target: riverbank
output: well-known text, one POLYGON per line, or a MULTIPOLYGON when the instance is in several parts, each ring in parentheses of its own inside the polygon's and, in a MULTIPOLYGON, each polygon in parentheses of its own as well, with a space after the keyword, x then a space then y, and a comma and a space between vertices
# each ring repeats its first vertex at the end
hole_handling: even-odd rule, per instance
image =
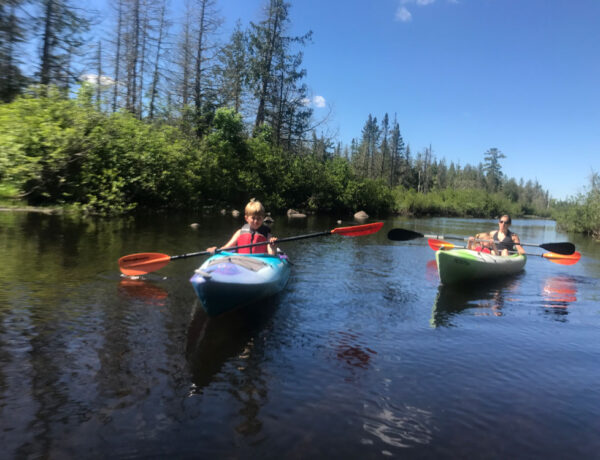
POLYGON ((5 212, 9 211, 16 212, 31 212, 47 214, 63 214, 65 209, 58 207, 54 207, 50 208, 46 207, 22 206, 18 206, 12 207, 8 206, 0 206, 0 212, 5 212))

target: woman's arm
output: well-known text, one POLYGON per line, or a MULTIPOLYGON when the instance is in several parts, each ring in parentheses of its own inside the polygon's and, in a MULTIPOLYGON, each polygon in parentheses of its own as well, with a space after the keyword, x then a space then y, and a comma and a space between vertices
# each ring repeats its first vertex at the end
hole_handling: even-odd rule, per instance
POLYGON ((520 241, 519 236, 513 233, 512 236, 512 240, 519 254, 525 254, 525 251, 520 244, 520 241))

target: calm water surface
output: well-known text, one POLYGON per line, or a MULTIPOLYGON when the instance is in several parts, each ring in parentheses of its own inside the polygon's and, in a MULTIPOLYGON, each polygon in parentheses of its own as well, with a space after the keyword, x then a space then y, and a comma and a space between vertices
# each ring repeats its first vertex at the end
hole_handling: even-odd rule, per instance
MULTIPOLYGON (((242 221, 227 217, 164 216, 110 221, 6 212, 0 214, 0 440, 3 458, 271 458, 373 458, 384 457, 421 458, 479 457, 492 458, 597 458, 600 447, 600 244, 558 231, 552 221, 516 220, 511 228, 526 242, 573 241, 584 256, 576 266, 564 266, 531 256, 524 272, 512 278, 461 290, 440 287, 433 254, 423 239, 402 243, 387 241, 386 234, 393 227, 462 236, 496 228, 494 221, 470 219, 390 219, 378 234, 359 238, 332 236, 285 243, 284 248, 295 265, 285 293, 263 304, 211 319, 205 316, 188 280, 203 258, 177 260, 143 280, 122 279, 116 261, 124 254, 147 251, 182 254, 225 242, 242 221)), ((337 228, 336 219, 314 218, 298 221, 279 217, 272 230, 280 238, 337 228)))

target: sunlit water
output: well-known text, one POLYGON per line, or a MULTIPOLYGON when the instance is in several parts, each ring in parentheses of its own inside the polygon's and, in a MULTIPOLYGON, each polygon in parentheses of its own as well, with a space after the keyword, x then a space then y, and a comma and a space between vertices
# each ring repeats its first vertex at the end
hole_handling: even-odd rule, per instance
MULTIPOLYGON (((241 222, 230 217, 158 216, 134 219, 80 220, 45 215, 5 212, 0 214, 0 435, 3 458, 306 458, 448 457, 476 458, 596 458, 600 447, 600 252, 598 243, 558 232, 552 221, 516 220, 511 228, 526 242, 573 241, 584 256, 576 266, 562 266, 532 255, 521 275, 459 290, 440 287, 433 254, 423 239, 402 243, 386 240, 388 230, 397 226, 422 232, 463 236, 496 228, 495 222, 471 219, 390 219, 379 234, 357 238, 334 235, 282 244, 294 264, 288 288, 274 300, 208 320, 197 301, 188 279, 203 257, 178 260, 139 281, 120 277, 116 260, 124 254, 147 251, 182 254, 225 242, 241 222)), ((272 229, 280 237, 323 231, 339 226, 334 219, 289 220, 279 217, 272 229)))

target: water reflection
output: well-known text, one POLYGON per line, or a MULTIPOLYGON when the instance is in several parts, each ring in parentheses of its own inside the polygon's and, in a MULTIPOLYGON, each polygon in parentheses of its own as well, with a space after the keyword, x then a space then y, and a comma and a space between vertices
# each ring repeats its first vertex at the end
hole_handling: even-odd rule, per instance
POLYGON ((358 333, 350 332, 337 332, 334 336, 336 358, 352 368, 367 369, 369 365, 372 356, 378 353, 361 342, 363 341, 358 333))
POLYGON ((516 292, 519 286, 520 275, 494 280, 485 280, 466 286, 452 286, 440 285, 433 307, 430 323, 432 327, 447 326, 453 326, 453 318, 467 309, 475 309, 474 316, 502 316, 504 304, 510 297, 512 293, 516 292))
POLYGON ((426 265, 426 271, 425 276, 428 281, 439 283, 439 276, 437 268, 437 263, 435 259, 431 260, 429 260, 426 265))
POLYGON ((277 306, 277 298, 215 317, 208 316, 197 302, 188 330, 186 344, 186 355, 192 374, 192 383, 189 396, 201 395, 209 386, 214 385, 217 389, 226 391, 237 399, 241 406, 239 413, 241 419, 235 430, 243 435, 256 435, 262 430, 262 423, 259 417, 260 409, 267 403, 267 383, 260 364, 263 360, 263 333, 269 329, 268 325, 277 306))
POLYGON ((118 288, 119 294, 139 300, 151 305, 161 306, 165 306, 165 300, 169 293, 162 287, 145 279, 132 279, 125 276, 119 283, 118 288))
POLYGON ((577 288, 576 281, 574 278, 567 276, 557 276, 546 279, 542 292, 543 305, 547 312, 561 316, 568 314, 567 308, 571 305, 570 304, 577 301, 577 288))

